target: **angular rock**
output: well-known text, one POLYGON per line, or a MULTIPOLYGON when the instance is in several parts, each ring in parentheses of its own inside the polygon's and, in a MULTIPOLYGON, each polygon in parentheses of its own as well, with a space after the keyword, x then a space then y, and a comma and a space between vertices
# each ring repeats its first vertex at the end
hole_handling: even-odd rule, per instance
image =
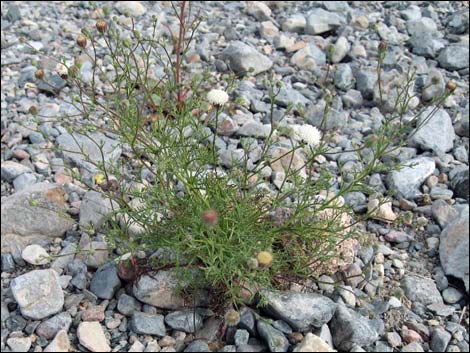
POLYGON ((419 157, 408 161, 400 171, 392 171, 387 179, 387 183, 390 190, 397 191, 398 195, 407 199, 417 199, 421 194, 419 188, 424 181, 431 175, 433 174, 435 168, 435 164, 434 160, 428 157, 419 157))
POLYGON ((166 332, 163 315, 157 315, 149 314, 141 312, 134 312, 132 316, 131 324, 134 331, 139 334, 151 335, 155 335, 163 338, 166 334, 166 332))
POLYGON ((431 106, 424 111, 418 120, 418 124, 421 126, 417 131, 415 130, 414 134, 410 140, 424 150, 432 150, 436 152, 449 152, 453 147, 455 138, 456 138, 451 118, 445 110, 440 109, 431 116, 430 115, 435 107, 431 106))
POLYGON ((309 330, 312 326, 319 328, 324 324, 330 321, 336 309, 336 304, 328 298, 317 294, 309 293, 303 293, 289 292, 279 293, 264 291, 261 293, 268 301, 267 306, 262 309, 273 317, 284 321, 290 325, 293 329, 303 332, 309 330))
POLYGON ((26 273, 13 279, 10 286, 13 296, 18 304, 23 315, 34 320, 40 320, 46 317, 61 311, 64 303, 64 294, 60 285, 59 276, 54 270, 49 269, 47 270, 37 270, 26 273))
POLYGON ((80 205, 80 211, 79 224, 82 229, 88 229, 88 227, 92 227, 96 230, 100 229, 108 216, 117 208, 117 205, 110 200, 105 198, 99 193, 95 191, 91 190, 86 192, 80 205))
POLYGON ((306 20, 305 32, 308 34, 319 34, 327 32, 336 29, 342 25, 346 23, 346 21, 344 17, 338 14, 331 12, 325 10, 320 8, 316 8, 310 12, 307 17, 306 20))
POLYGON ((69 352, 70 346, 70 341, 68 337, 67 332, 66 330, 60 330, 51 342, 44 350, 44 352, 69 352))
POLYGON ((19 176, 25 173, 29 173, 33 171, 28 167, 22 164, 12 161, 2 161, 1 166, 1 179, 10 182, 12 181, 19 176))
POLYGON ((288 32, 302 33, 304 30, 306 25, 306 21, 305 17, 301 14, 295 14, 285 20, 282 24, 282 30, 288 32))
POLYGON ((290 62, 298 67, 298 68, 306 70, 311 70, 317 67, 321 67, 326 64, 326 54, 313 42, 309 42, 306 46, 295 53, 291 58, 290 62))
POLYGON ((456 196, 465 199, 469 202, 469 169, 470 168, 466 167, 463 169, 459 170, 452 174, 451 180, 450 184, 455 193, 456 196))
POLYGON ((343 305, 339 305, 329 326, 332 332, 334 344, 338 349, 345 351, 349 351, 356 345, 362 347, 368 346, 378 340, 379 335, 371 321, 361 316, 352 310, 347 308, 343 305))
POLYGON ((311 333, 307 333, 302 342, 297 345, 293 352, 337 352, 331 348, 328 344, 319 337, 311 333))
POLYGON ((79 134, 63 134, 57 137, 56 142, 63 151, 65 159, 91 172, 97 172, 97 167, 93 164, 100 164, 104 162, 107 164, 113 164, 120 157, 122 150, 119 141, 113 140, 98 132, 92 133, 87 136, 79 134))
POLYGON ((270 325, 266 323, 261 320, 258 320, 257 327, 260 337, 267 343, 269 348, 271 352, 287 352, 289 345, 288 341, 282 332, 274 328, 270 325))
POLYGON ((438 57, 438 59, 440 66, 446 69, 451 70, 457 70, 464 69, 469 67, 469 48, 468 44, 466 45, 450 45, 441 51, 438 57))
POLYGON ((273 63, 269 58, 260 53, 255 49, 240 41, 237 41, 230 44, 230 46, 223 51, 222 56, 229 66, 235 73, 245 75, 250 74, 256 75, 268 70, 272 67, 273 63), (253 71, 249 70, 253 67, 253 71))
POLYGON ((207 343, 201 340, 194 340, 185 348, 184 352, 211 352, 207 343))
POLYGON ((446 275, 455 277, 463 280, 467 291, 470 289, 469 282, 469 222, 468 209, 463 210, 458 218, 446 226, 446 227, 442 232, 440 238, 440 246, 439 251, 441 264, 446 275))
POLYGON ((147 11, 146 7, 142 5, 139 1, 121 1, 116 4, 116 9, 122 14, 132 17, 138 17, 142 15, 147 12, 147 11))
POLYGON ((264 124, 254 121, 249 121, 246 123, 238 129, 237 134, 237 135, 242 136, 247 136, 251 137, 264 138, 268 137, 271 130, 271 125, 269 124, 264 124))
POLYGON ((443 228, 459 216, 459 212, 445 201, 443 200, 436 200, 432 206, 432 213, 433 217, 442 228, 443 228))
POLYGON ((188 310, 186 311, 181 311, 173 312, 169 314, 165 317, 165 323, 173 329, 179 331, 183 331, 187 333, 193 333, 197 331, 201 328, 203 324, 203 320, 200 314, 192 310, 188 310))
POLYGON ((112 299, 114 295, 121 286, 121 282, 118 276, 118 271, 115 263, 108 263, 102 267, 97 270, 93 277, 91 281, 90 287, 90 291, 94 293, 98 298, 105 299, 112 299))
POLYGON ((442 303, 443 301, 439 291, 436 286, 435 282, 429 278, 425 278, 412 275, 406 275, 401 282, 401 286, 405 294, 410 301, 420 303, 424 305, 428 305, 436 303, 442 303))
POLYGON ((450 333, 443 329, 439 327, 433 331, 431 338, 430 347, 431 348, 433 352, 446 352, 447 347, 452 337, 450 333))
POLYGON ((271 17, 271 10, 265 3, 258 1, 248 1, 245 9, 246 13, 252 16, 258 20, 259 21, 265 21, 270 19, 271 17))
POLYGON ((72 319, 71 315, 67 312, 62 312, 46 320, 39 324, 39 325, 36 329, 36 334, 48 340, 52 339, 58 332, 62 330, 67 333, 72 323, 72 319))
POLYGON ((77 336, 79 340, 80 344, 92 352, 110 352, 111 349, 108 343, 102 327, 98 322, 81 322, 77 329, 77 336))
POLYGON ((43 183, 39 183, 34 185, 3 199, 1 205, 1 241, 2 252, 10 252, 10 248, 14 249, 18 246, 21 250, 27 245, 40 240, 51 238, 60 237, 73 226, 74 220, 66 214, 67 208, 65 198, 65 192, 62 187, 56 184, 43 183))
POLYGON ((30 337, 11 337, 13 338, 9 338, 6 342, 9 347, 10 347, 12 352, 28 352, 31 346, 32 342, 30 337))
POLYGON ((22 252, 22 256, 23 260, 30 264, 35 265, 44 265, 50 262, 50 258, 49 255, 45 249, 39 245, 34 244, 26 247, 22 252))
POLYGON ((135 311, 139 311, 141 307, 141 304, 134 298, 126 294, 122 294, 119 298, 117 306, 118 311, 124 315, 129 316, 135 311))

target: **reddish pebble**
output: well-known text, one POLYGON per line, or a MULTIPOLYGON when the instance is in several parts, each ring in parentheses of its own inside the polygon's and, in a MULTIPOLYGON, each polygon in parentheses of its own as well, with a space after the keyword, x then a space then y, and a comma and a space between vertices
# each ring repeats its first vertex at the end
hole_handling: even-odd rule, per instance
POLYGON ((12 156, 17 159, 20 160, 26 159, 30 158, 30 154, 25 151, 20 149, 16 149, 12 152, 12 156))
POLYGON ((409 330, 403 330, 402 335, 403 341, 407 343, 418 342, 422 342, 423 340, 421 336, 416 331, 407 329, 409 330))
POLYGON ((105 312, 105 307, 102 305, 97 305, 89 308, 83 312, 81 317, 83 322, 84 321, 102 321, 105 319, 105 315, 104 310, 105 312))

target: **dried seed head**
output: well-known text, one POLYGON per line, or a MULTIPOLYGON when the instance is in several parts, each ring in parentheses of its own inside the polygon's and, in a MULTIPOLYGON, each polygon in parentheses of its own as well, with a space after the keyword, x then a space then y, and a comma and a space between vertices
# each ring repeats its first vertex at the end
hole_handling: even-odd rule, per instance
POLYGON ((448 81, 446 85, 446 89, 451 92, 453 92, 456 88, 457 86, 455 82, 453 81, 448 81))
POLYGON ((236 311, 232 309, 226 313, 224 317, 225 321, 228 326, 237 326, 240 321, 240 314, 236 311))
POLYGON ((104 33, 107 29, 107 25, 106 21, 102 20, 98 20, 96 23, 96 27, 97 29, 100 33, 104 33))
POLYGON ((382 42, 381 40, 378 46, 378 50, 381 52, 386 51, 388 47, 388 43, 387 42, 382 40, 382 42))
POLYGON ((87 42, 87 38, 83 35, 79 35, 77 38, 76 43, 77 41, 78 46, 83 47, 81 48, 86 48, 87 42))
POLYGON ((250 258, 247 262, 247 264, 248 268, 253 269, 257 269, 259 265, 258 260, 255 258, 250 258))
POLYGON ((38 80, 42 80, 43 79, 45 74, 43 69, 39 69, 35 71, 35 76, 38 80))
POLYGON ((273 262, 273 256, 270 252, 266 251, 262 251, 257 255, 257 259, 260 267, 265 268, 270 267, 273 262))
POLYGON ((202 219, 205 224, 212 226, 216 224, 218 220, 218 213, 217 211, 213 209, 208 209, 210 210, 205 210, 202 214, 202 219))
POLYGON ((68 77, 68 69, 62 64, 60 63, 56 65, 56 72, 62 79, 66 80, 68 77))

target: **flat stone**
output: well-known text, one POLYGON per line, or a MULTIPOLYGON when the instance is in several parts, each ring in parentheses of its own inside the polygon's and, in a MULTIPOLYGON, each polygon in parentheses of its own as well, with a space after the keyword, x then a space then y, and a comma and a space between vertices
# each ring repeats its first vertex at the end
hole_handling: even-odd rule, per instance
POLYGON ((319 337, 311 333, 307 333, 307 335, 303 338, 302 342, 297 345, 293 351, 294 352, 337 352, 328 345, 328 344, 319 337))
POLYGON ((346 22, 344 17, 338 14, 332 12, 326 11, 320 8, 316 8, 310 12, 307 17, 306 20, 305 32, 308 34, 319 34, 327 32, 336 29, 346 22))
POLYGON ((431 112, 436 108, 434 106, 430 106, 421 114, 417 124, 423 125, 413 132, 414 134, 410 140, 424 150, 430 150, 441 153, 450 151, 453 147, 456 136, 450 116, 445 110, 440 109, 431 116, 431 112))
POLYGON ((272 67, 273 63, 269 58, 260 53, 255 49, 240 41, 231 42, 230 46, 223 51, 222 56, 229 67, 231 69, 238 74, 247 75, 249 74, 256 75, 268 70, 272 67), (253 68, 253 72, 249 70, 253 68))
POLYGON ((23 260, 30 264, 35 265, 44 265, 50 262, 50 258, 49 255, 45 249, 39 245, 34 244, 26 247, 22 252, 22 256, 23 260))
POLYGON ((437 303, 442 303, 442 298, 438 289, 437 288, 435 283, 432 279, 419 277, 417 276, 409 275, 405 276, 401 282, 401 286, 404 291, 405 295, 413 302, 417 302, 426 305, 437 303))
POLYGON ((117 208, 117 204, 114 203, 109 199, 104 198, 101 194, 95 191, 91 190, 86 192, 84 196, 80 205, 80 211, 79 224, 81 228, 85 230, 92 226, 94 230, 100 230, 108 216, 117 208))
POLYGON ((22 164, 12 161, 2 161, 1 166, 1 179, 10 182, 12 181, 19 176, 25 173, 29 173, 33 171, 28 167, 22 164))
POLYGON ((139 334, 152 335, 163 337, 166 335, 166 332, 163 315, 154 315, 136 311, 132 315, 131 324, 134 331, 139 334))
POLYGON ((319 328, 324 324, 330 321, 335 311, 336 305, 333 301, 326 297, 317 294, 309 293, 305 293, 287 292, 279 293, 263 291, 263 295, 268 299, 267 306, 263 308, 270 316, 284 321, 290 325, 293 329, 303 332, 309 330, 312 326, 319 328))
POLYGON ((298 33, 302 33, 304 30, 306 25, 306 21, 305 17, 301 14, 294 14, 286 19, 282 24, 282 30, 286 32, 298 33))
POLYGON ((110 352, 111 348, 108 343, 102 327, 98 322, 81 322, 77 329, 77 336, 81 345, 82 345, 90 351, 93 352, 110 352))
POLYGON ((443 228, 459 216, 459 212, 443 200, 436 200, 432 206, 432 213, 433 217, 442 228, 443 228))
POLYGON ((17 246, 21 249, 30 244, 39 240, 49 239, 63 236, 63 234, 73 226, 74 220, 66 214, 67 208, 65 197, 65 192, 62 187, 56 184, 42 183, 38 183, 12 195, 3 199, 1 205, 1 224, 2 252, 10 252, 11 246, 14 250, 17 246))
POLYGON ((443 329, 439 327, 433 331, 431 338, 430 347, 431 348, 433 352, 446 352, 446 349, 452 337, 450 333, 443 329))
POLYGON ((67 334, 67 331, 63 330, 60 330, 51 342, 44 350, 44 352, 69 352, 70 346, 71 346, 70 341, 67 334))
POLYGON ((17 277, 13 279, 10 286, 14 297, 20 308, 22 315, 34 320, 40 320, 46 317, 61 311, 64 303, 64 294, 60 285, 59 276, 54 270, 48 269, 46 270, 35 270, 17 277))
POLYGON ((117 291, 121 286, 121 282, 118 276, 118 271, 115 263, 108 263, 102 267, 97 270, 93 277, 91 281, 90 287, 90 291, 94 293, 98 298, 105 299, 112 299, 117 291))
POLYGON ((29 186, 34 185, 37 181, 37 179, 35 175, 31 173, 25 173, 20 175, 13 180, 13 185, 16 191, 17 192, 23 190, 29 186))
POLYGON ((466 45, 450 45, 441 51, 438 57, 438 59, 440 66, 449 70, 457 70, 464 69, 469 67, 469 48, 468 44, 466 45))

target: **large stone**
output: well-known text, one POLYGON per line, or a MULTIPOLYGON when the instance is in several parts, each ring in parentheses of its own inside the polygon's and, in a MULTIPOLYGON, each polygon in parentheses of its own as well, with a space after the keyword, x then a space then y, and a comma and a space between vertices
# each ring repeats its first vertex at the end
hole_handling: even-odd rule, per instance
POLYGON ((59 276, 54 270, 49 269, 47 270, 37 270, 26 273, 13 279, 10 286, 13 296, 20 308, 22 315, 34 320, 40 320, 46 317, 61 311, 64 303, 64 294, 60 285, 59 276))
POLYGON ((244 75, 251 74, 255 75, 268 70, 272 67, 273 63, 269 58, 260 53, 255 49, 240 41, 237 41, 230 44, 230 46, 223 51, 222 56, 229 66, 235 73, 244 75), (253 71, 249 71, 252 67, 253 71))
POLYGON ((269 348, 271 352, 287 352, 289 345, 288 341, 282 332, 276 329, 270 325, 266 323, 261 320, 258 320, 257 327, 260 337, 267 343, 269 348))
POLYGON ((306 21, 305 17, 301 14, 295 14, 285 20, 282 24, 282 30, 286 32, 291 32, 302 33, 304 30, 306 25, 306 21))
POLYGON ((307 17, 306 20, 305 32, 308 34, 319 34, 327 32, 335 29, 339 27, 346 22, 345 18, 338 14, 331 12, 325 10, 320 8, 316 8, 310 12, 307 17))
POLYGON ((19 163, 12 161, 2 161, 1 166, 1 179, 10 182, 12 181, 19 176, 25 173, 28 173, 32 171, 29 167, 19 163))
MULTIPOLYGON (((141 276, 135 283, 133 287, 133 293, 136 298, 142 302, 151 305, 164 309, 174 310, 185 307, 186 303, 183 297, 177 295, 176 290, 179 284, 178 278, 174 271, 159 271, 150 276, 146 275, 141 276)), ((198 296, 196 304, 203 302, 203 298, 198 296)))
POLYGON ((72 319, 71 315, 67 312, 62 312, 46 320, 39 324, 39 325, 36 329, 36 334, 49 340, 53 338, 60 330, 68 331, 72 323, 72 319))
POLYGON ((99 230, 103 225, 106 219, 113 211, 117 209, 117 205, 110 200, 105 198, 99 193, 90 189, 84 196, 82 201, 80 205, 80 209, 79 224, 81 228, 85 230, 92 226, 95 230, 99 230))
POLYGON ((260 1, 248 1, 247 0, 245 9, 246 13, 254 17, 259 21, 265 21, 270 19, 271 17, 271 10, 267 5, 260 1))
POLYGON ((438 56, 438 60, 441 67, 451 70, 457 70, 464 69, 469 67, 469 48, 468 44, 466 45, 451 45, 442 50, 438 56))
POLYGON ((11 249, 18 247, 22 249, 29 244, 50 238, 60 237, 73 226, 74 220, 66 214, 67 209, 65 198, 65 193, 61 186, 56 184, 42 183, 38 183, 12 195, 3 199, 1 203, 1 244, 2 252, 11 252, 11 249))
POLYGON ((262 309, 274 318, 282 320, 288 323, 293 329, 304 332, 314 327, 320 328, 324 324, 330 321, 336 309, 336 304, 328 298, 317 294, 308 293, 285 292, 281 293, 263 291, 262 294, 267 300, 267 305, 262 309))
POLYGON ((82 345, 90 351, 93 352, 110 352, 111 349, 108 343, 102 327, 98 322, 81 322, 77 329, 77 336, 81 345, 82 345))
POLYGON ((306 70, 311 70, 317 67, 322 67, 326 62, 326 54, 313 42, 309 42, 306 46, 295 53, 290 60, 292 64, 296 65, 298 68, 306 70))
POLYGON ((464 281, 467 291, 469 291, 469 219, 468 208, 464 208, 459 217, 448 225, 442 232, 440 238, 440 258, 441 264, 446 274, 460 279, 464 281))
POLYGON ((95 172, 99 169, 96 166, 104 163, 108 165, 114 163, 120 157, 122 150, 118 141, 110 139, 103 134, 98 132, 90 134, 87 136, 76 133, 74 134, 63 134, 57 137, 56 141, 59 147, 62 149, 65 159, 75 164, 80 167, 84 168, 91 172, 95 172))
POLYGON ((420 116, 418 122, 419 128, 412 133, 414 134, 410 140, 424 150, 432 150, 436 152, 449 152, 453 147, 453 143, 455 139, 455 133, 450 116, 445 110, 440 109, 431 116, 431 113, 435 107, 430 105, 420 116))
POLYGON ((63 330, 60 330, 55 337, 51 342, 45 349, 44 352, 69 352, 70 346, 70 341, 67 334, 67 331, 63 330))
POLYGON ((355 345, 362 347, 369 346, 379 339, 379 334, 372 323, 372 321, 365 318, 343 305, 339 305, 329 326, 332 332, 335 347, 343 351, 350 351, 355 345))
POLYGON ((469 201, 469 170, 468 165, 466 168, 460 169, 453 173, 452 172, 451 182, 450 184, 455 193, 457 197, 463 198, 469 201))
POLYGON ((422 195, 419 188, 424 181, 431 175, 432 175, 435 169, 435 163, 433 159, 426 157, 419 157, 408 161, 401 170, 396 171, 392 171, 387 179, 387 183, 390 190, 398 192, 398 196, 408 199, 415 199, 422 195))
POLYGON ((437 288, 435 283, 432 279, 428 278, 421 277, 413 275, 406 275, 401 282, 401 286, 403 289, 405 294, 410 301, 420 303, 424 305, 428 305, 436 303, 443 303, 443 300, 438 289, 437 288))
POLYGON ((116 4, 116 8, 120 13, 130 17, 137 17, 142 15, 147 11, 146 7, 142 5, 139 1, 120 1, 116 4))

